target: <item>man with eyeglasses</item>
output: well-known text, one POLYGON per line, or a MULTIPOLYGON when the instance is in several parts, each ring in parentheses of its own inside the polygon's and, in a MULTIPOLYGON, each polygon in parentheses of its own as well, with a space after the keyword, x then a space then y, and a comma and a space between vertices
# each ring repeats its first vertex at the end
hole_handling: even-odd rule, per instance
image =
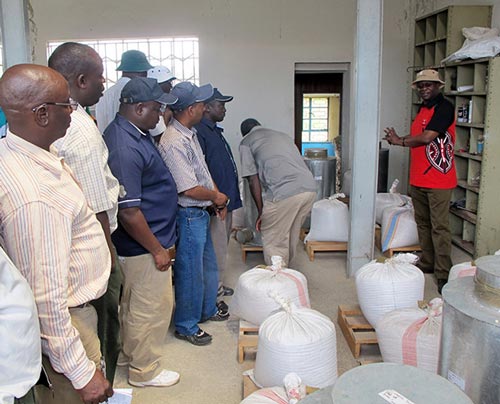
POLYGON ((439 293, 448 280, 449 271, 452 265, 451 256, 451 233, 449 223, 449 205, 453 188, 457 187, 457 181, 454 158, 455 130, 455 115, 453 105, 445 99, 440 90, 444 85, 437 71, 428 69, 418 72, 412 85, 422 100, 422 104, 411 126, 409 135, 399 137, 393 127, 385 128, 386 138, 389 144, 410 148, 410 178, 411 192, 422 255, 417 266, 425 272, 435 273, 439 293))
POLYGON ((108 165, 108 151, 101 134, 93 120, 84 108, 95 104, 102 95, 104 90, 103 65, 101 58, 96 51, 87 45, 73 42, 68 42, 57 47, 49 58, 48 65, 63 75, 68 82, 72 99, 77 103, 77 108, 72 115, 71 124, 65 136, 53 143, 58 153, 71 168, 85 195, 89 205, 94 212, 103 229, 112 259, 111 273, 106 294, 93 304, 97 311, 98 319, 98 333, 101 344, 101 349, 106 365, 106 375, 109 381, 113 382, 117 360, 121 345, 119 337, 120 331, 118 313, 121 278, 120 269, 115 264, 115 252, 111 239, 111 233, 116 230, 117 220, 118 182, 111 172, 108 165))
POLYGON ((128 366, 129 384, 138 387, 152 386, 165 387, 177 383, 180 377, 177 372, 164 369, 162 362, 162 352, 173 309, 173 301, 171 264, 174 257, 176 236, 175 225, 177 205, 177 189, 171 174, 161 157, 149 132, 158 123, 159 117, 169 104, 173 104, 178 98, 164 92, 154 78, 132 78, 122 90, 120 109, 114 120, 105 130, 104 138, 109 150, 109 165, 120 184, 118 212, 119 225, 112 237, 118 253, 123 274, 123 292, 120 315, 122 330, 122 358, 118 364, 128 366))
POLYGON ((104 294, 110 273, 111 259, 102 228, 88 204, 70 168, 62 160, 50 152, 52 143, 64 135, 70 124, 72 111, 78 106, 69 98, 68 84, 62 75, 47 67, 26 64, 9 67, 0 80, 0 104, 7 117, 9 128, 6 138, 0 142, 0 214, 0 239, 6 252, 31 286, 38 310, 42 340, 43 363, 52 385, 52 390, 42 386, 36 388, 37 401, 45 403, 93 403, 104 401, 113 394, 112 388, 99 368, 101 356, 97 334, 97 321, 95 309, 88 303, 104 294))

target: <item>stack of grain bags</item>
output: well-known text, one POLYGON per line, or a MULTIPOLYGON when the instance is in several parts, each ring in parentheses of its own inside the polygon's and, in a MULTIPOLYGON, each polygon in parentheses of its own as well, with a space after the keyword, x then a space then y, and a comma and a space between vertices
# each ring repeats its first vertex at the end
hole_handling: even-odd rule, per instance
POLYGON ((381 248, 382 252, 395 248, 419 245, 417 227, 414 217, 414 212, 411 197, 397 193, 397 186, 399 181, 395 180, 392 185, 389 193, 378 193, 376 197, 376 221, 381 227, 381 248))
POLYGON ((345 194, 334 194, 334 195, 316 202, 313 205, 311 213, 311 223, 310 230, 304 241, 326 241, 347 242, 349 235, 349 212, 346 204, 339 200, 339 198, 344 198, 345 194))
POLYGON ((442 300, 438 299, 433 300, 428 306, 421 308, 418 303, 423 300, 425 280, 422 271, 414 265, 418 259, 417 255, 409 254, 401 254, 392 258, 375 260, 364 266, 356 274, 356 287, 360 306, 364 315, 371 325, 375 328, 383 360, 389 362, 411 365, 437 373, 441 327, 442 300))
POLYGON ((280 387, 285 376, 292 372, 296 373, 306 386, 322 388, 334 383, 337 377, 336 336, 334 325, 330 319, 310 307, 306 278, 300 272, 283 267, 282 257, 272 257, 271 267, 259 266, 247 271, 240 276, 229 308, 233 315, 259 326, 258 348, 255 366, 252 378, 259 387, 269 388, 280 387))

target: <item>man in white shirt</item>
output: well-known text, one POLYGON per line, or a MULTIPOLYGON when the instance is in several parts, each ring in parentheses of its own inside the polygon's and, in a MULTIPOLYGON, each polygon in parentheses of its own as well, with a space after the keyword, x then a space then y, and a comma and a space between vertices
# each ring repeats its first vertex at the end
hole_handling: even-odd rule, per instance
POLYGON ((120 330, 118 312, 121 278, 120 269, 116 265, 115 252, 110 235, 117 229, 117 216, 119 185, 117 180, 112 174, 108 164, 108 150, 101 134, 94 122, 84 108, 95 104, 103 94, 103 65, 102 60, 95 50, 86 45, 73 42, 68 42, 59 46, 51 55, 48 62, 49 66, 62 74, 68 82, 71 98, 79 104, 77 110, 73 112, 70 126, 65 136, 53 143, 58 153, 71 168, 80 185, 90 207, 94 212, 103 229, 112 259, 112 268, 107 290, 104 296, 92 303, 96 309, 98 317, 98 333, 106 365, 107 380, 113 382, 117 359, 121 346, 119 336, 120 330))
POLYGON ((137 50, 128 50, 122 54, 120 65, 115 69, 122 72, 122 76, 115 84, 105 91, 102 97, 96 105, 96 118, 98 127, 102 133, 115 117, 120 105, 120 96, 123 88, 132 77, 147 77, 147 71, 153 67, 148 61, 144 53, 137 50))
POLYGON ((0 325, 0 341, 3 341, 0 345, 0 404, 12 404, 15 398, 21 398, 26 395, 25 399, 17 400, 21 403, 28 403, 31 394, 27 394, 39 378, 41 369, 41 354, 40 331, 37 312, 33 296, 29 285, 11 261, 4 251, 0 247, 0 325))

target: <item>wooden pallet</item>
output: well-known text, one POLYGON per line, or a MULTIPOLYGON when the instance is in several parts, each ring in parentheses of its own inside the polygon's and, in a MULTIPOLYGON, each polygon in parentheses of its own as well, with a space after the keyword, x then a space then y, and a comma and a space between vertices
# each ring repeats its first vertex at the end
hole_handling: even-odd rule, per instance
POLYGON ((261 246, 250 245, 246 244, 242 244, 241 246, 242 252, 242 258, 243 262, 246 262, 246 256, 248 252, 261 252, 263 251, 263 247, 261 246))
POLYGON ((239 331, 238 342, 238 362, 241 363, 244 361, 245 349, 250 348, 256 351, 258 343, 258 331, 259 327, 255 325, 244 320, 240 319, 239 331))
POLYGON ((350 348, 355 358, 359 358, 360 354, 361 345, 367 345, 378 344, 376 334, 374 329, 368 322, 363 315, 359 306, 357 305, 352 306, 342 305, 338 305, 338 319, 337 321, 350 348))
MULTIPOLYGON (((389 258, 390 258, 396 253, 421 251, 421 247, 418 245, 412 245, 414 246, 400 247, 394 248, 386 250, 383 254, 385 256, 389 258)), ((375 245, 381 252, 382 250, 381 233, 381 228, 377 225, 375 229, 375 245)))
POLYGON ((348 246, 347 242, 323 241, 307 241, 305 245, 306 251, 309 257, 309 261, 314 261, 314 254, 319 251, 326 251, 330 252, 341 251, 347 251, 348 246))

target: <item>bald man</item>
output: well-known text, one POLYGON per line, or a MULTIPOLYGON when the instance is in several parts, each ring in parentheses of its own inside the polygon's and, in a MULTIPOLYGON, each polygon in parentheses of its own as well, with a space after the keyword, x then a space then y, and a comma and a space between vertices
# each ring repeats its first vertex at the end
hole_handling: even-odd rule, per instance
POLYGON ((0 218, 0 238, 7 253, 31 286, 38 310, 42 340, 43 362, 54 391, 41 387, 36 390, 37 401, 45 403, 98 403, 113 395, 110 385, 99 368, 101 355, 96 331, 97 321, 95 310, 88 302, 99 297, 105 292, 110 272, 111 260, 102 228, 87 203, 84 196, 71 171, 60 158, 50 152, 50 145, 64 135, 70 124, 72 111, 78 106, 69 97, 69 87, 64 77, 50 68, 34 65, 21 64, 9 68, 0 79, 0 104, 10 122, 6 137, 0 144, 0 218))

